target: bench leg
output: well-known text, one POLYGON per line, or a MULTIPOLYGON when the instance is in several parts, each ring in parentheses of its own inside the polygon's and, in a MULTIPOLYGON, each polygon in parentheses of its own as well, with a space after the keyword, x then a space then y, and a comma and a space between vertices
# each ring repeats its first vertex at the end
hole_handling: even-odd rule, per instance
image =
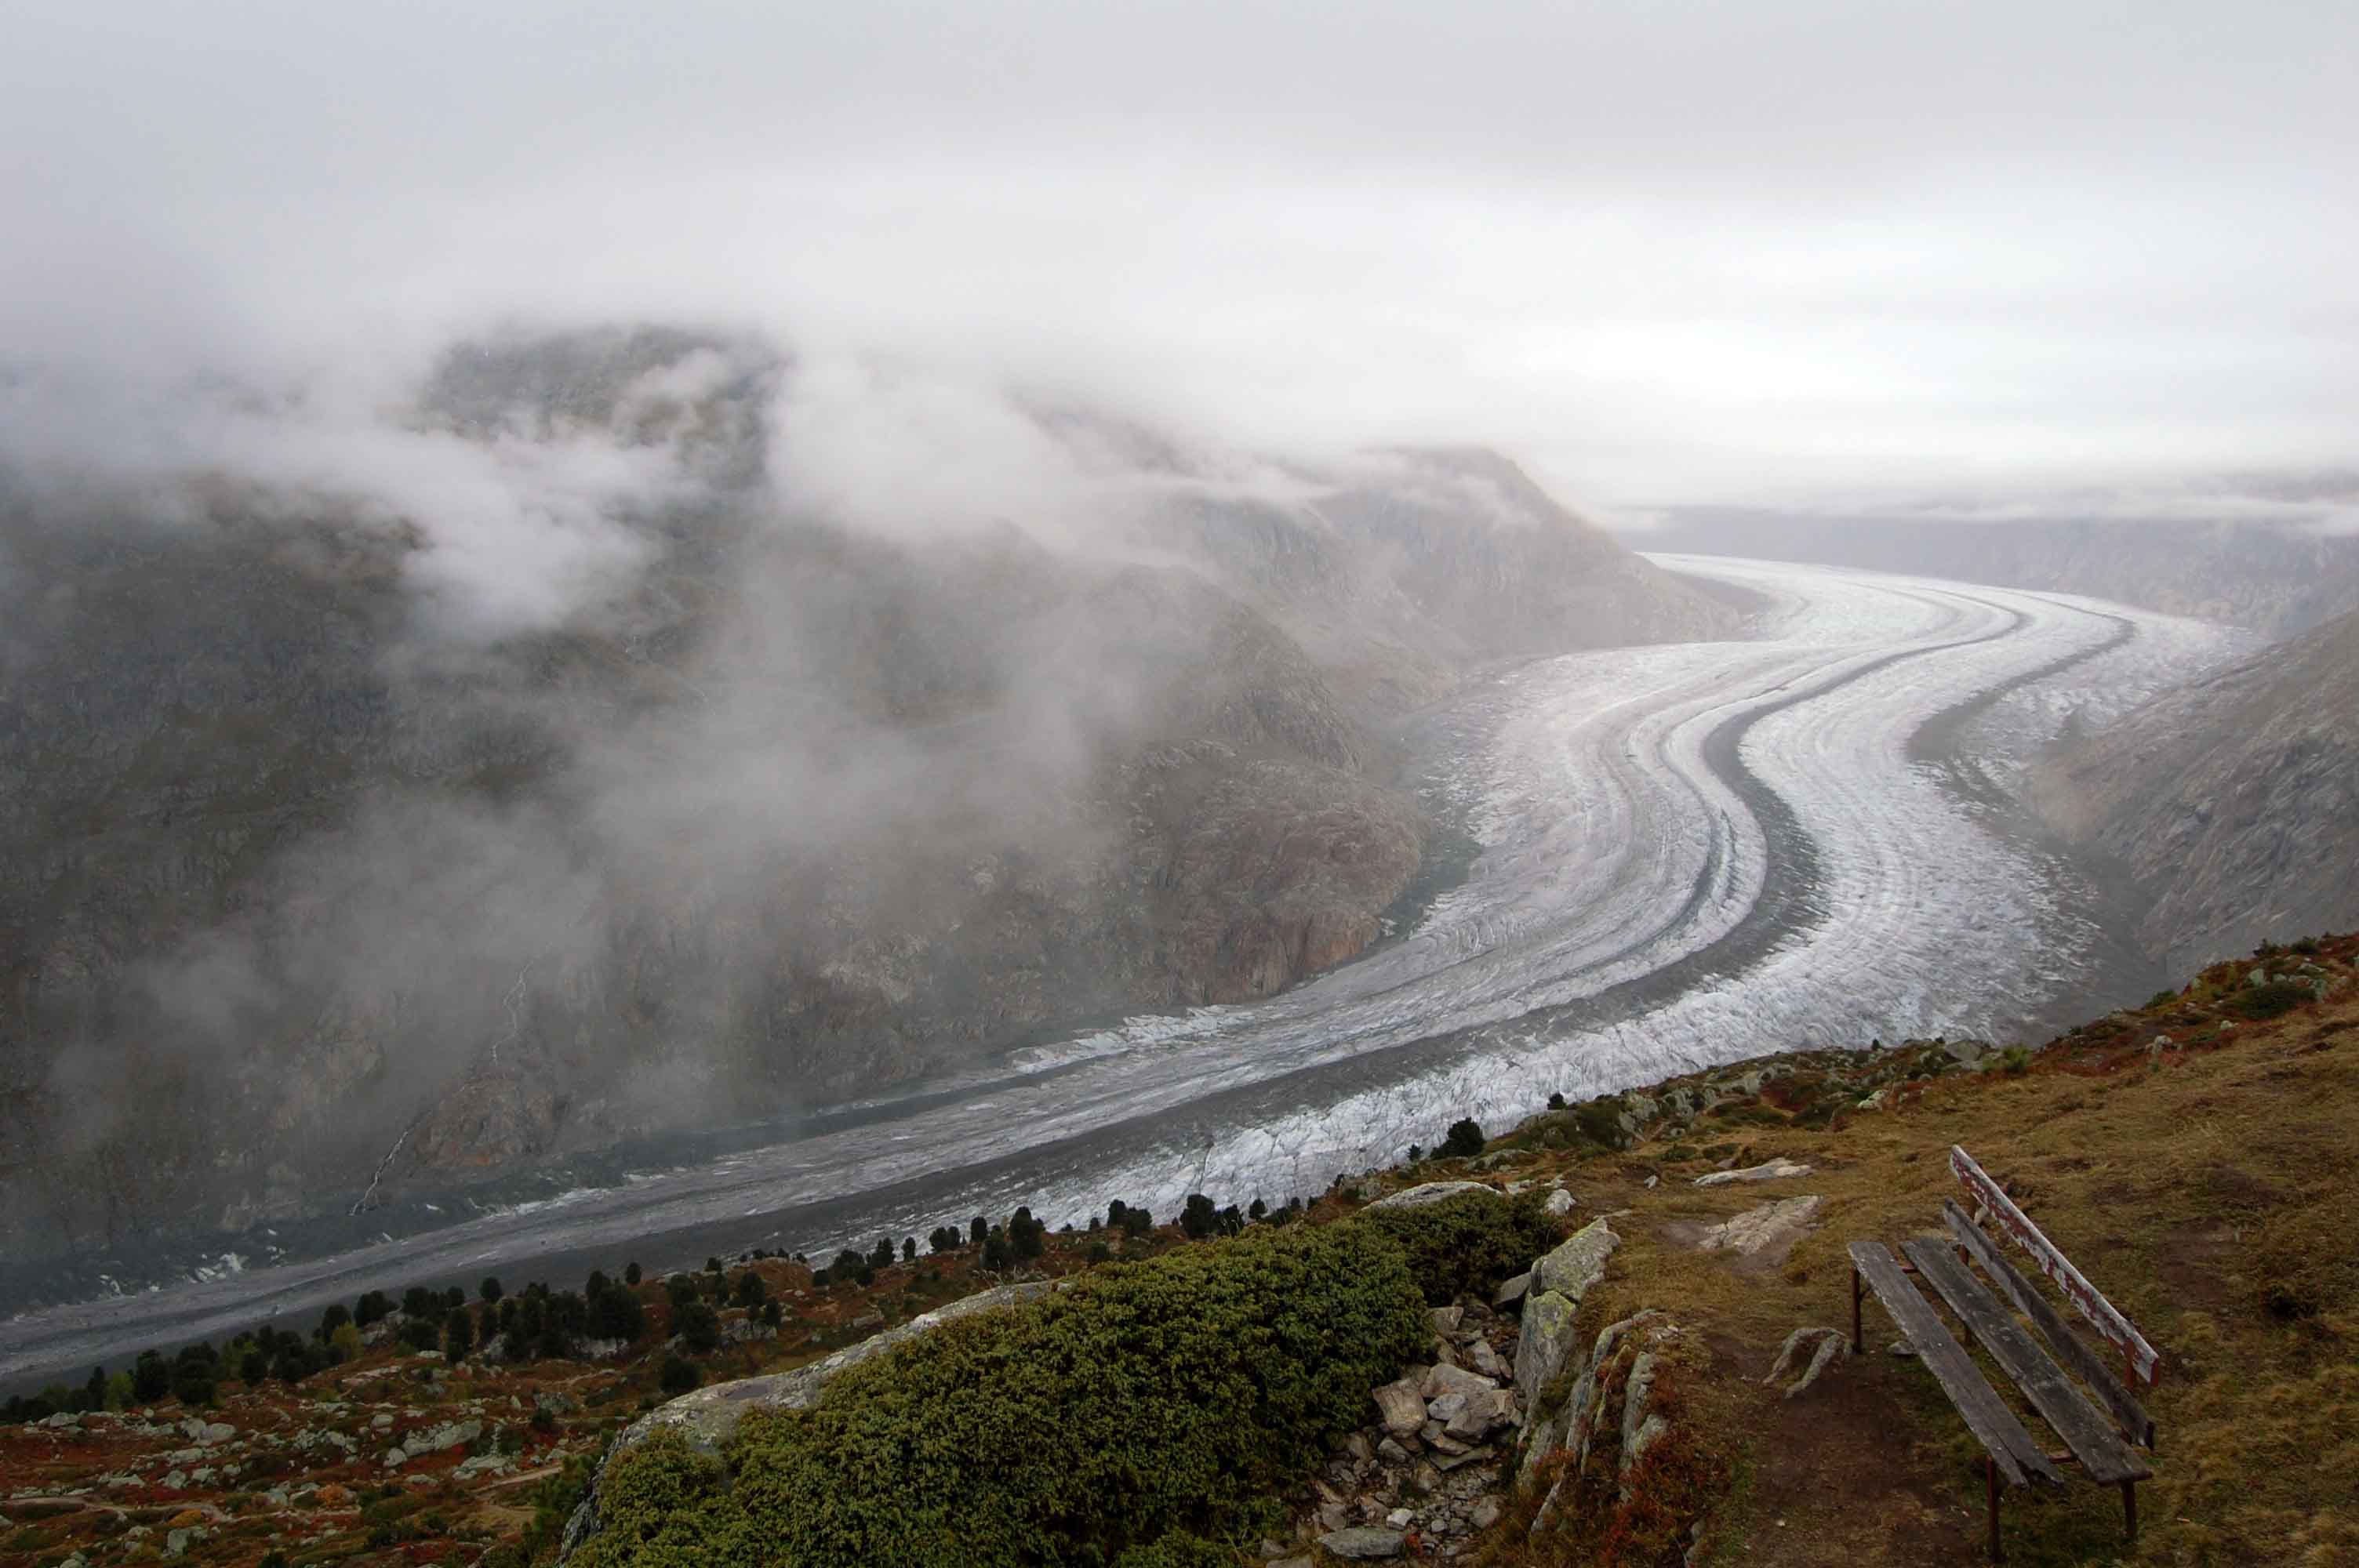
POLYGON ((1863 1349, 1862 1307, 1863 1296, 1863 1278, 1855 1266, 1852 1272, 1852 1322, 1851 1350, 1854 1355, 1861 1354, 1863 1349))
POLYGON ((2000 1483, 1995 1459, 1985 1455, 1989 1560, 1995 1564, 2003 1561, 1999 1517, 2000 1483))
POLYGON ((2133 1544, 2136 1541, 2138 1531, 2135 1482, 2125 1480, 2120 1485, 2124 1505, 2126 1540, 2133 1544))

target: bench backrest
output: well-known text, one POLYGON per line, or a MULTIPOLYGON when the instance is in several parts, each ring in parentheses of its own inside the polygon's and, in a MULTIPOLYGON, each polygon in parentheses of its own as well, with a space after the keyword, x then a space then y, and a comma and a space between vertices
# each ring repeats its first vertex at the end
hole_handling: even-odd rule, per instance
POLYGON ((2030 1257, 2103 1336, 2123 1348, 2131 1380, 2152 1385, 2159 1374, 2159 1356, 2134 1325, 2098 1291, 1962 1147, 1951 1147, 1950 1166, 1968 1193, 2030 1257))

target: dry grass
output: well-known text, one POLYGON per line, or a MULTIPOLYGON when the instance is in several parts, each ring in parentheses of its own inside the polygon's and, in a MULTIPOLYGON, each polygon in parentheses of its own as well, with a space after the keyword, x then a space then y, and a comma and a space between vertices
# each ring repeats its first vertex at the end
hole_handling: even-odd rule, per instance
MULTIPOLYGON (((1741 1141, 1746 1162, 1782 1155, 1815 1165, 1811 1177, 1760 1186, 1694 1188, 1703 1160, 1664 1161, 1647 1147, 1563 1166, 1587 1213, 1614 1212, 1626 1243, 1583 1313, 1599 1325, 1657 1305, 1718 1347, 1730 1387, 1716 1415, 1733 1449, 1757 1464, 1780 1448, 1825 1441, 1811 1411, 1865 1428, 1850 1434, 1886 1487, 1886 1521, 1844 1518, 1839 1496, 1806 1541, 1788 1524, 1723 1508, 1715 1560, 1750 1563, 1956 1561, 1955 1540, 1973 1541, 1982 1503, 1981 1451, 1920 1366, 1877 1355, 1839 1364, 1830 1375, 1871 1401, 1846 1412, 1815 1390, 1794 1403, 1735 1391, 1737 1376, 1757 1379, 1784 1334, 1805 1323, 1848 1326, 1850 1240, 1938 1230, 1940 1200, 1959 1195, 1945 1157, 1956 1142, 2017 1191, 2023 1206, 2165 1354, 2165 1373, 2145 1400, 2159 1428, 2155 1479, 2140 1487, 2141 1541, 2125 1549, 2116 1493, 2076 1482, 2060 1499, 2011 1494, 2004 1508, 2010 1561, 2019 1563, 2359 1563, 2359 1006, 2340 1002, 2226 1031, 2215 1044, 2149 1057, 2140 1019, 2096 1028, 2038 1055, 2030 1071, 1937 1078, 1897 1110, 1844 1115, 1826 1130, 1748 1124, 1724 1135, 1700 1125, 1688 1147, 1741 1141), (1682 1245, 1681 1231, 1795 1192, 1824 1196, 1823 1224, 1777 1269, 1749 1273, 1682 1245), (1908 1544, 1913 1527, 1945 1539, 1919 1559, 1908 1544)), ((1894 1338, 1889 1321, 1870 1297, 1865 1336, 1875 1351, 1894 1338)), ((1538 1551, 1498 1563, 1587 1561, 1538 1551)), ((2053 1438, 2026 1406, 2027 1426, 2053 1438)))

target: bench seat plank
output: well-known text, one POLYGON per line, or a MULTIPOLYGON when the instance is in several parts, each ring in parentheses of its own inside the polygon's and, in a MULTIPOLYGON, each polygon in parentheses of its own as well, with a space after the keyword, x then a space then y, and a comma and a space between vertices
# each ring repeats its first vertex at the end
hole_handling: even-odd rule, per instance
POLYGON ((2007 1481, 2013 1486, 2027 1485, 2027 1477, 2061 1487, 2064 1479, 2027 1430, 1983 1376, 1930 1306, 1903 1275, 1890 1250, 1878 1241, 1865 1240, 1851 1242, 1849 1252, 1854 1267, 1871 1287, 2007 1481))
POLYGON ((1950 1242, 1939 1236, 1922 1236, 1905 1242, 1901 1250, 1965 1325, 1970 1332, 2065 1443, 2091 1480, 2106 1485, 2147 1478, 2152 1473, 2129 1451, 2109 1421, 2075 1389, 2068 1377, 2004 1306, 1950 1250, 1950 1242))
POLYGON ((2104 1400, 2132 1441, 2152 1451, 2156 1445, 2156 1423, 2103 1356, 2092 1348, 2020 1271, 2008 1260, 1996 1242, 1982 1230, 1953 1200, 1943 1200, 1943 1218, 1956 1242, 1967 1249, 2005 1296, 2034 1325, 2059 1358, 2104 1400))

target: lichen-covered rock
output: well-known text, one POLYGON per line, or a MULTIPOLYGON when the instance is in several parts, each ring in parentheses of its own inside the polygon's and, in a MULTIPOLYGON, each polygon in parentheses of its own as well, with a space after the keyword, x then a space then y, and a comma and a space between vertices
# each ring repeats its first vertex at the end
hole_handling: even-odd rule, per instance
POLYGON ((1603 1273, 1607 1260, 1621 1240, 1605 1219, 1599 1218, 1534 1263, 1531 1288, 1537 1293, 1560 1293, 1577 1303, 1603 1273))
POLYGON ((1572 1351, 1578 1306, 1560 1293, 1551 1292, 1531 1299, 1526 1305, 1515 1367, 1515 1389, 1527 1411, 1538 1410, 1541 1392, 1562 1370, 1572 1351))

